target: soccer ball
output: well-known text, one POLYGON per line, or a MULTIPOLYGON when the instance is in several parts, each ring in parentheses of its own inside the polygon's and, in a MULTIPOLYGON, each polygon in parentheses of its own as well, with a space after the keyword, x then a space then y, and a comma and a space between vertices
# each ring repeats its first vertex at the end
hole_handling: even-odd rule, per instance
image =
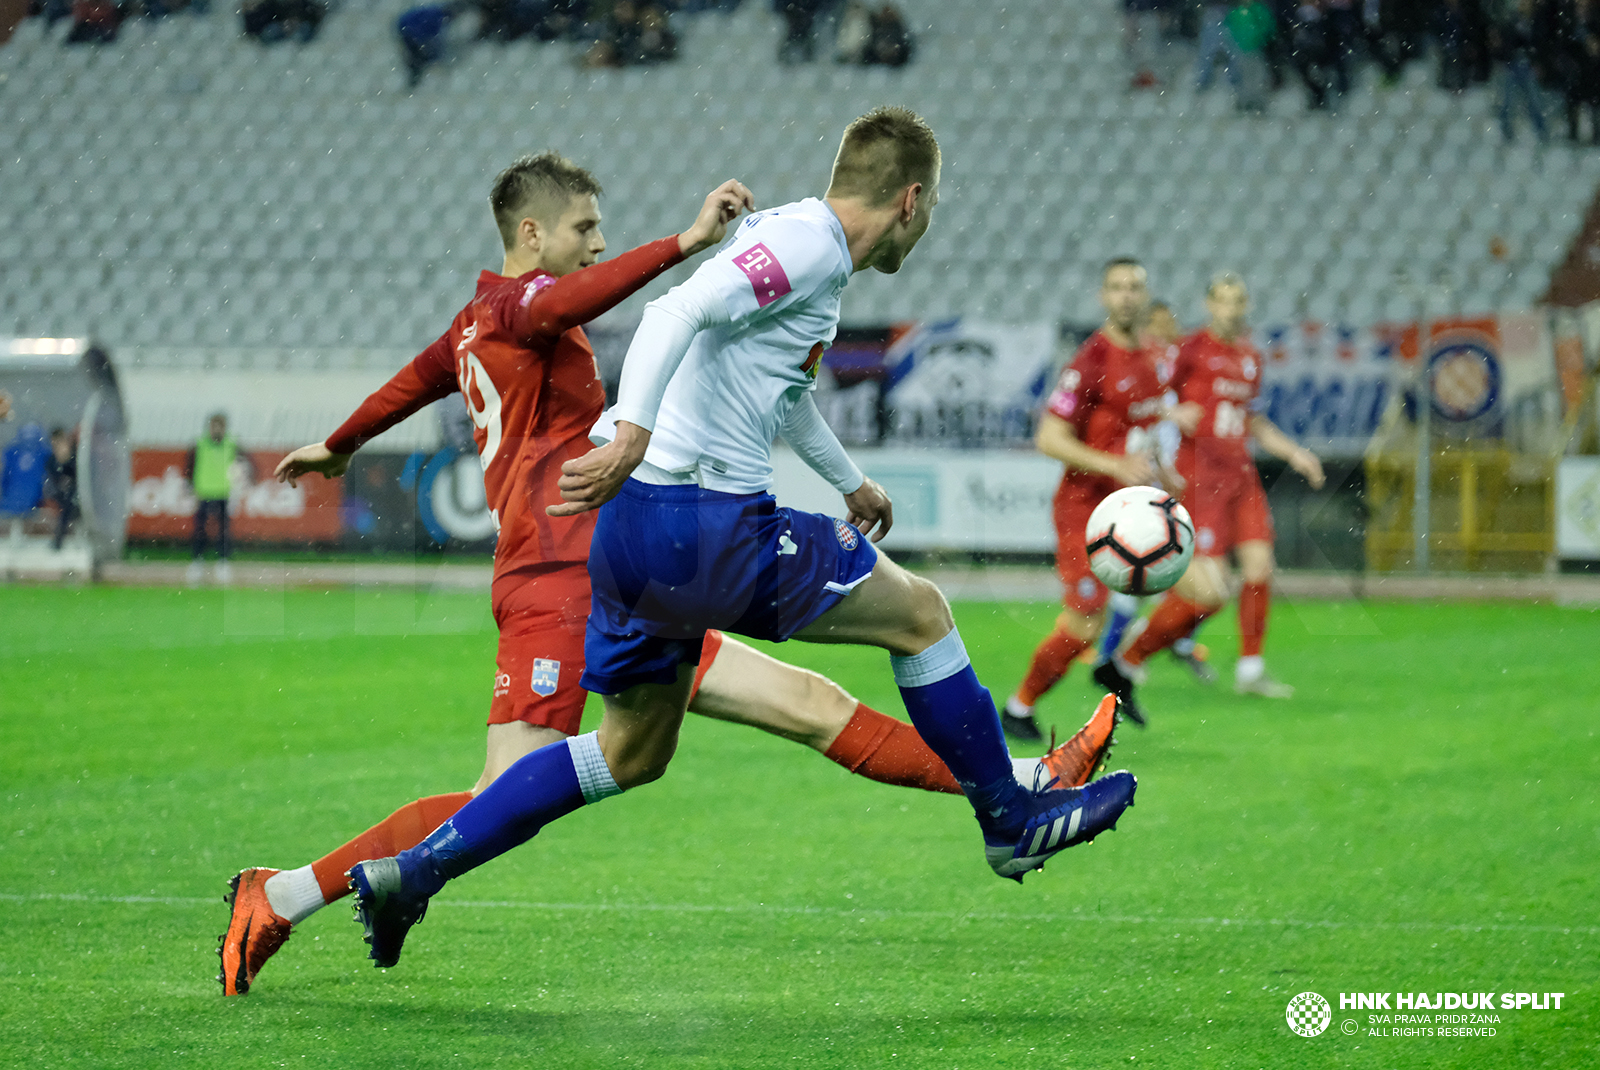
POLYGON ((1091 513, 1085 534, 1089 564, 1095 576, 1111 590, 1126 594, 1147 595, 1165 591, 1178 581, 1192 560, 1194 549, 1194 526, 1188 513, 1172 496, 1156 488, 1139 486, 1120 489, 1103 499, 1091 513))

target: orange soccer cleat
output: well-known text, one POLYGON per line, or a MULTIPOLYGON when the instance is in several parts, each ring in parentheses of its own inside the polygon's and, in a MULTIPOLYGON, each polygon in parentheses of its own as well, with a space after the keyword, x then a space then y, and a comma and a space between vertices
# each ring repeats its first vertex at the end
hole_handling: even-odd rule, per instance
POLYGON ((1101 701, 1088 721, 1080 731, 1060 746, 1052 749, 1040 759, 1043 769, 1063 787, 1079 787, 1087 783, 1094 774, 1106 765, 1113 742, 1113 731, 1117 722, 1118 698, 1109 693, 1101 701))
POLYGON ((225 995, 242 995, 247 993, 259 970, 291 935, 291 922, 277 914, 270 906, 265 890, 266 880, 280 871, 262 867, 252 867, 243 870, 228 881, 231 890, 223 899, 232 906, 228 930, 219 940, 218 954, 223 968, 218 977, 225 995))

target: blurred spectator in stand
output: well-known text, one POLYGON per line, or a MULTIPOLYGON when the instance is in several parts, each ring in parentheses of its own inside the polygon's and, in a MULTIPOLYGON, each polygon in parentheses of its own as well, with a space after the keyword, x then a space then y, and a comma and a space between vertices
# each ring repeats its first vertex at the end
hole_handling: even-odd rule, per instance
POLYGON ((1318 110, 1328 108, 1331 94, 1342 93, 1348 89, 1348 74, 1321 0, 1305 0, 1296 8, 1291 34, 1291 57, 1309 93, 1309 109, 1318 110))
POLYGON ((1467 87, 1469 80, 1469 63, 1466 22, 1462 0, 1443 0, 1435 11, 1434 32, 1439 48, 1438 87, 1449 91, 1460 92, 1467 87))
POLYGON ((1351 67, 1356 55, 1356 49, 1362 38, 1361 18, 1357 6, 1357 0, 1322 0, 1322 6, 1327 27, 1328 43, 1334 62, 1335 93, 1342 97, 1349 92, 1351 67))
POLYGON ((1390 12, 1395 6, 1394 0, 1359 0, 1356 32, 1364 42, 1368 52, 1381 69, 1383 86, 1390 87, 1398 83, 1403 62, 1402 46, 1390 22, 1390 12))
POLYGON ((1161 85, 1166 75, 1164 31, 1166 19, 1172 6, 1172 0, 1123 0, 1124 12, 1124 49, 1131 70, 1130 87, 1136 89, 1154 88, 1161 85))
POLYGON ((1236 5, 1232 1, 1207 0, 1201 11, 1198 39, 1196 78, 1196 90, 1203 92, 1210 88, 1216 59, 1219 54, 1225 59, 1228 80, 1237 97, 1241 90, 1243 55, 1241 48, 1227 27, 1226 20, 1236 5))
POLYGON ((840 17, 835 44, 835 62, 847 64, 860 64, 865 62, 866 50, 871 38, 872 28, 872 17, 865 4, 857 0, 848 0, 840 17))
POLYGON ((891 3, 886 2, 871 16, 869 41, 866 50, 864 62, 870 65, 880 65, 894 67, 904 66, 911 58, 914 46, 911 35, 899 10, 891 3))
POLYGON ((291 39, 304 43, 314 38, 327 11, 326 5, 320 0, 245 0, 241 10, 243 33, 265 44, 291 39))
POLYGON ((645 65, 673 61, 677 54, 677 39, 670 26, 668 15, 658 4, 646 4, 640 13, 640 33, 634 62, 645 65))
POLYGON ((188 455, 186 473, 191 482, 196 499, 192 546, 192 559, 186 577, 191 584, 198 584, 204 577, 204 555, 206 550, 208 518, 215 514, 218 530, 218 560, 216 575, 219 582, 226 583, 231 580, 229 521, 228 510, 232 489, 234 464, 241 459, 235 440, 228 434, 226 416, 218 411, 209 418, 206 432, 199 437, 188 455))
POLYGON ((1296 0, 1266 0, 1273 16, 1274 32, 1263 45, 1262 56, 1267 65, 1269 89, 1274 92, 1283 88, 1288 79, 1288 74, 1294 70, 1291 32, 1297 7, 1296 0))
POLYGON ((46 498, 57 506, 58 514, 55 534, 52 541, 52 549, 59 550, 71 525, 76 521, 79 512, 77 486, 76 451, 73 436, 67 429, 57 426, 50 433, 51 454, 47 461, 46 498))
POLYGON ((405 10, 397 19, 396 28, 408 77, 408 86, 414 89, 420 82, 427 67, 442 61, 446 54, 446 30, 461 8, 455 4, 425 4, 405 10))
POLYGON ((477 0, 480 21, 477 36, 481 39, 508 42, 530 35, 541 41, 554 41, 571 36, 582 28, 588 5, 586 0, 477 0))
POLYGON ((43 16, 48 26, 53 27, 59 19, 71 17, 72 5, 71 0, 30 0, 27 10, 27 17, 34 17, 43 16))
POLYGON ((1275 20, 1271 9, 1264 0, 1242 0, 1227 12, 1224 29, 1239 50, 1240 76, 1236 83, 1236 105, 1241 112, 1261 115, 1266 109, 1269 73, 1263 52, 1275 33, 1275 20))
POLYGON ((1515 140, 1514 113, 1518 99, 1522 103, 1537 138, 1542 143, 1549 140, 1544 116, 1539 81, 1542 45, 1551 41, 1541 23, 1535 0, 1516 0, 1515 6, 1504 13, 1491 30, 1490 41, 1495 57, 1501 64, 1499 75, 1498 112, 1502 135, 1506 143, 1515 140))
POLYGON ((815 52, 815 24, 818 16, 829 4, 829 0, 774 0, 774 7, 784 18, 786 29, 784 38, 779 47, 778 57, 781 64, 794 64, 813 61, 815 52))
POLYGON ((664 12, 658 4, 637 4, 630 0, 617 0, 613 5, 602 36, 593 43, 582 61, 584 66, 591 68, 611 68, 659 63, 676 58, 677 41, 664 12))
POLYGON ((73 0, 71 7, 72 26, 64 42, 68 44, 85 43, 108 43, 115 40, 124 14, 122 8, 109 0, 73 0))
POLYGON ((1562 0, 1553 15, 1557 26, 1557 44, 1552 51, 1555 81, 1564 98, 1569 140, 1580 141, 1580 117, 1583 110, 1588 109, 1590 120, 1590 142, 1600 143, 1600 5, 1594 0, 1562 0))

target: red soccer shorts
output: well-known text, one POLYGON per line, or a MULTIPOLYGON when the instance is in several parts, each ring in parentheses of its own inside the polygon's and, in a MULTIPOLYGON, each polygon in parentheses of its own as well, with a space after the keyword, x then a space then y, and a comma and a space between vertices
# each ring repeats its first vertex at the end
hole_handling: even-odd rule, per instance
POLYGON ((1274 528, 1269 504, 1258 473, 1252 469, 1229 469, 1222 472, 1200 472, 1187 488, 1182 500, 1196 527, 1196 554, 1204 556, 1223 556, 1242 542, 1264 541, 1270 544, 1274 538, 1274 528))
MULTIPOLYGON (((552 728, 569 736, 578 734, 588 692, 578 685, 584 668, 584 640, 590 593, 586 568, 580 567, 549 573, 496 594, 495 614, 500 630, 493 694, 488 721, 489 725, 519 721, 552 728)), ((705 638, 690 697, 691 702, 722 645, 722 633, 709 630, 705 638)))
POLYGON ((1109 593, 1091 571, 1086 551, 1085 533, 1090 515, 1102 496, 1095 488, 1087 488, 1064 482, 1054 497, 1054 518, 1058 539, 1056 565, 1064 587, 1063 602, 1066 607, 1085 616, 1094 616, 1104 607, 1109 593))

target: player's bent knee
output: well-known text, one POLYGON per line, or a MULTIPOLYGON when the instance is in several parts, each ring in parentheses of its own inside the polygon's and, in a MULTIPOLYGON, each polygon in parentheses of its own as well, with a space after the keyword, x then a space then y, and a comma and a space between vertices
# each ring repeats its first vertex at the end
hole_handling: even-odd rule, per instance
POLYGON ((895 644, 901 649, 891 649, 894 654, 914 656, 945 637, 954 627, 954 620, 948 603, 937 586, 921 577, 907 576, 911 588, 908 611, 895 644))

